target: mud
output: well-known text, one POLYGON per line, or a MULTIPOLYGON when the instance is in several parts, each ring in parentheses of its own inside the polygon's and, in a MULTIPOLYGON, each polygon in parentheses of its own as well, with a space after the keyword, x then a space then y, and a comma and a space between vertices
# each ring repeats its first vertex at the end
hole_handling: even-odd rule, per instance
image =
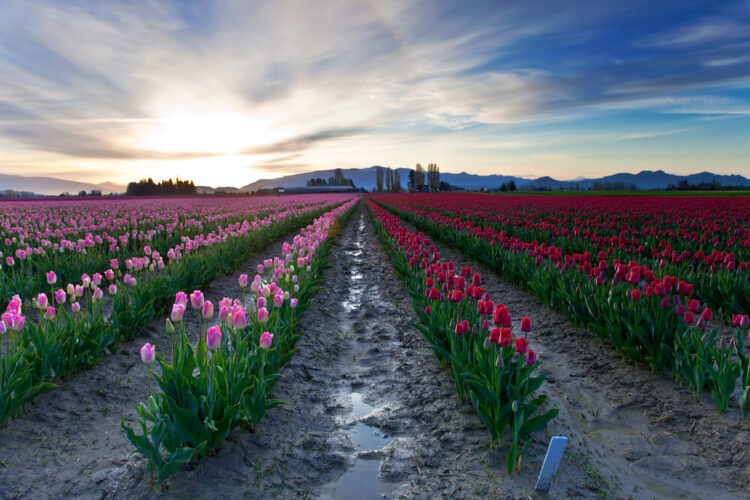
MULTIPOLYGON (((58 389, 40 397, 28 412, 0 431, 0 498, 501 498, 630 497, 745 498, 750 466, 744 452, 750 444, 748 428, 739 423, 736 408, 724 417, 708 401, 698 401, 676 385, 641 368, 621 361, 618 353, 587 331, 573 328, 562 316, 549 310, 535 298, 455 254, 457 264, 470 264, 481 272, 494 301, 503 301, 516 319, 528 314, 533 320, 532 341, 550 375, 545 391, 561 412, 546 432, 535 434, 520 475, 510 478, 505 469, 506 446, 489 447, 489 435, 470 405, 459 402, 449 372, 439 364, 419 332, 409 324, 416 321, 410 299, 380 245, 363 202, 334 243, 318 294, 300 321, 299 351, 284 368, 273 394, 288 404, 271 409, 253 433, 238 427, 214 455, 203 458, 178 472, 163 490, 150 484, 143 458, 129 455, 131 447, 119 425, 123 415, 133 422, 132 404, 146 397, 145 371, 137 352, 144 342, 155 344, 160 352, 167 352, 169 343, 161 318, 91 370, 74 376, 58 389), (533 489, 550 435, 565 435, 572 438, 550 495, 539 497, 533 489)), ((278 252, 278 241, 243 265, 235 274, 219 279, 203 290, 209 300, 238 296, 237 275, 252 272, 261 260, 278 252)), ((195 330, 194 313, 185 316, 195 330)))

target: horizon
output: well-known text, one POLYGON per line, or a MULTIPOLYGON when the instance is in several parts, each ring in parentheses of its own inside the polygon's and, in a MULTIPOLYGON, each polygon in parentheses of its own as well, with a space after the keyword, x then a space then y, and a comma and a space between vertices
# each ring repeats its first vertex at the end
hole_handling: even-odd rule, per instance
POLYGON ((258 180, 328 169, 366 168, 376 164, 402 169, 436 161, 442 172, 573 180, 649 170, 681 175, 703 172, 750 175, 750 1, 651 4, 639 1, 624 6, 594 2, 515 4, 440 2, 357 2, 338 4, 209 2, 111 3, 38 1, 4 1, 0 27, 0 173, 57 178, 81 182, 126 184, 144 178, 188 178, 197 185, 240 187, 258 180))

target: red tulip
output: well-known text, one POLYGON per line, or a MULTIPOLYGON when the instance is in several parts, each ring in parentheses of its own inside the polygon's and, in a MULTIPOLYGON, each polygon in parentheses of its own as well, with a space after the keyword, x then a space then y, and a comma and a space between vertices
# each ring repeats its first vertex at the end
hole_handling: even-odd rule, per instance
POLYGON ((515 349, 517 353, 522 354, 526 353, 527 349, 528 349, 529 341, 525 337, 521 337, 516 339, 516 342, 515 349))
POLYGON ((526 333, 530 332, 531 329, 530 318, 524 316, 522 319, 521 326, 521 331, 522 331, 526 333))

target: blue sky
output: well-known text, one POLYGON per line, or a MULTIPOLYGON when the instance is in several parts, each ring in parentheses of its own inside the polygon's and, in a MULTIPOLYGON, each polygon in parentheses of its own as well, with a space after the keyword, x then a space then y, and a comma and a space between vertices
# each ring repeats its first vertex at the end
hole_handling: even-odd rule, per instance
POLYGON ((444 170, 566 179, 648 169, 687 174, 704 170, 750 175, 750 1, 734 2, 443 2, 380 1, 316 2, 186 2, 0 1, 0 173, 44 175, 95 182, 126 182, 142 176, 191 178, 200 184, 241 186, 259 178, 333 167, 364 167, 376 164, 404 167, 435 162, 444 170))

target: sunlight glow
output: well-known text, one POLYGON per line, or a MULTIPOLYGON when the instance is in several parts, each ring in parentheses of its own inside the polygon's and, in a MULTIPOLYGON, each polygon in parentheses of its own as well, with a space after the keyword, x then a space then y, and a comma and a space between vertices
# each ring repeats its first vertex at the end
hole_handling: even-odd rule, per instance
POLYGON ((234 154, 240 149, 270 140, 268 122, 246 114, 227 112, 218 113, 214 112, 201 113, 178 111, 152 121, 146 124, 135 139, 136 144, 142 148, 169 153, 179 153, 194 152, 228 154, 234 154))

